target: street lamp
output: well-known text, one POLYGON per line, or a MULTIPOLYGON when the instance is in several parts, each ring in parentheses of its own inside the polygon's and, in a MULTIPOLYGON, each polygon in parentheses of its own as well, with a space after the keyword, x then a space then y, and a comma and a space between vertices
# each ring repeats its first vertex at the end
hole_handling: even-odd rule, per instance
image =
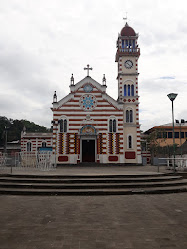
POLYGON ((167 95, 170 100, 171 100, 172 104, 172 116, 173 130, 173 149, 174 161, 174 165, 173 170, 175 174, 176 169, 175 168, 175 140, 174 125, 174 113, 173 102, 177 96, 179 94, 173 93, 171 93, 167 95))
POLYGON ((7 151, 7 132, 9 127, 5 126, 5 132, 4 130, 5 134, 5 139, 4 152, 6 155, 7 151))

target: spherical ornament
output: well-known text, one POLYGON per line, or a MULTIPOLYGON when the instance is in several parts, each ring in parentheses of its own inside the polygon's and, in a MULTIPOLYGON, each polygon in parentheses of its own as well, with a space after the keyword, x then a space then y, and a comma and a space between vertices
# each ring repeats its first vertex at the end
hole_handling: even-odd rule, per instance
POLYGON ((85 92, 90 92, 94 89, 93 88, 90 84, 86 84, 83 89, 85 92))

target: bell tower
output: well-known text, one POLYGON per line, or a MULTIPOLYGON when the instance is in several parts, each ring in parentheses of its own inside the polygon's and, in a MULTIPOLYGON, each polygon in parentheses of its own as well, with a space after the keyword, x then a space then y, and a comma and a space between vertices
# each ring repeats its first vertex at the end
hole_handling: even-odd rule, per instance
POLYGON ((123 104, 124 118, 124 123, 123 127, 124 131, 125 157, 126 162, 141 163, 140 133, 139 118, 139 107, 138 84, 138 61, 140 54, 140 50, 137 43, 138 35, 133 28, 129 26, 127 21, 125 25, 118 36, 117 43, 116 61, 118 64, 118 73, 117 77, 118 83, 118 103, 123 104))

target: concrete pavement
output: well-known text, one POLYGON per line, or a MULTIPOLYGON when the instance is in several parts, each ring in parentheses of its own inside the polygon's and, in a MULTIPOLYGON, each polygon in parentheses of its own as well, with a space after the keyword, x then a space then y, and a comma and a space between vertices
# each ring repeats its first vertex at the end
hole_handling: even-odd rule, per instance
POLYGON ((164 248, 171 249, 183 249, 187 248, 187 238, 186 234, 187 228, 187 196, 185 192, 178 194, 140 196, 136 195, 130 196, 89 196, 85 197, 77 196, 73 197, 69 196, 64 197, 60 196, 43 197, 39 196, 0 196, 1 207, 0 208, 0 249, 38 249, 40 248, 71 249, 152 249, 164 248))
MULTIPOLYGON (((0 196, 0 249, 42 249, 46 248, 65 249, 156 249, 160 248, 175 249, 183 249, 187 248, 187 197, 186 193, 180 193, 176 194, 152 195, 106 196, 4 196, 0 196)), ((23 170, 13 169, 13 174, 45 174, 61 174, 65 175, 86 174, 106 174, 106 167, 74 167, 63 167, 53 171, 45 172, 28 170, 24 172, 23 170)), ((107 168, 107 174, 157 174, 157 167, 151 166, 115 167, 111 166, 107 168)), ((160 172, 166 172, 165 167, 161 167, 160 172)), ((1 173, 6 173, 6 170, 1 170, 1 173)))
MULTIPOLYGON (((156 166, 104 166, 80 166, 76 165, 78 166, 68 166, 58 167, 54 170, 47 171, 43 171, 38 169, 28 168, 19 168, 13 167, 12 169, 12 173, 15 174, 27 174, 58 175, 109 175, 107 174, 116 175, 122 174, 127 175, 132 175, 153 174, 157 174, 158 172, 158 167, 156 166)), ((167 171, 166 166, 160 166, 159 168, 159 172, 162 173, 172 173, 172 170, 168 170, 167 171)), ((0 168, 0 174, 6 173, 10 173, 12 168, 8 167, 4 167, 6 168, 0 168)))

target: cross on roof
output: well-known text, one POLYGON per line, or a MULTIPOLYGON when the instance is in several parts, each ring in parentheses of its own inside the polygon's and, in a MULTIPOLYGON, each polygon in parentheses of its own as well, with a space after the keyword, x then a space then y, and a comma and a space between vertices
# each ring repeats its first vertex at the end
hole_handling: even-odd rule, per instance
POLYGON ((87 76, 89 76, 89 70, 92 70, 94 68, 90 68, 88 63, 87 68, 84 68, 84 70, 87 70, 87 76))

